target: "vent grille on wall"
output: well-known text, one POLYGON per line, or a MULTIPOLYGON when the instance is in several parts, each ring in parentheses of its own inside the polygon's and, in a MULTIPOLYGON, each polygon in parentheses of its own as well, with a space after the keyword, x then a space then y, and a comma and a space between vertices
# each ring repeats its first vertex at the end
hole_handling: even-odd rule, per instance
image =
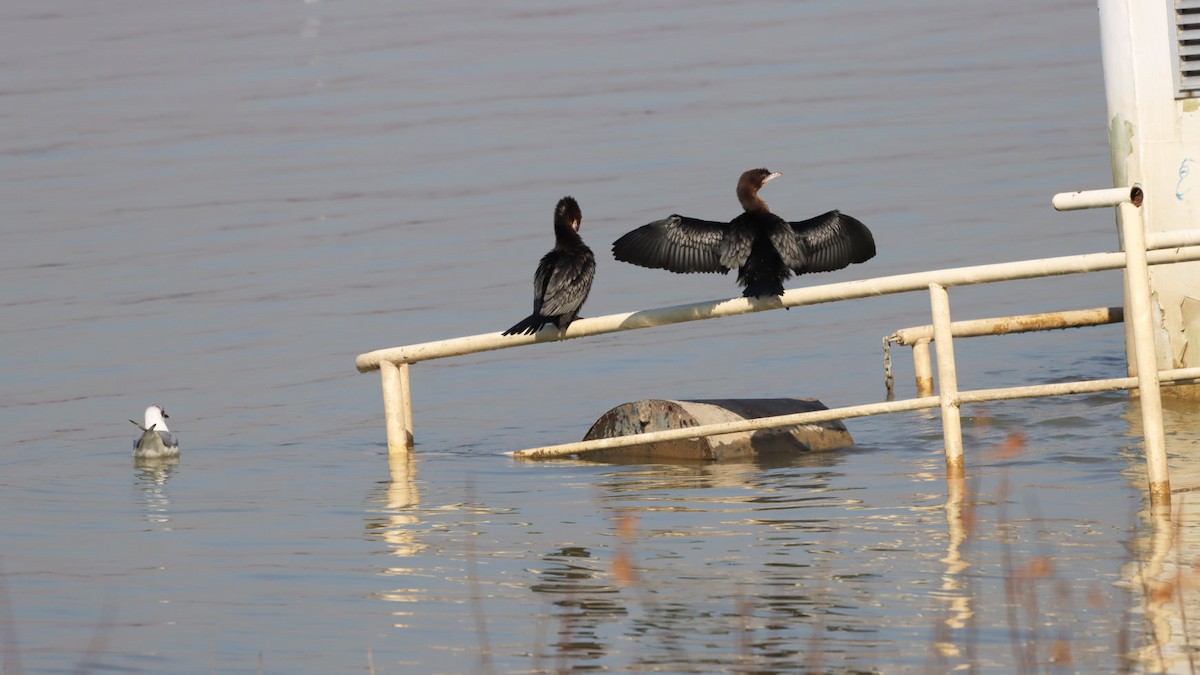
POLYGON ((1200 97, 1200 0, 1168 0, 1169 6, 1173 8, 1175 38, 1171 40, 1173 55, 1173 67, 1176 90, 1176 98, 1200 97))

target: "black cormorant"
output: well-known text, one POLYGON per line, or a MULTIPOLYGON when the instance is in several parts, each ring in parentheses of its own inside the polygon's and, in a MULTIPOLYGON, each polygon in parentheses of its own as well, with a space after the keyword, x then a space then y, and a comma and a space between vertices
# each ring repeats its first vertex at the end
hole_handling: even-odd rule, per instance
POLYGON ((761 187, 781 174, 762 168, 744 172, 737 183, 737 196, 745 211, 728 223, 701 220, 677 215, 645 225, 623 235, 613 244, 613 254, 617 260, 651 268, 659 268, 678 273, 724 273, 737 267, 739 285, 744 286, 744 297, 782 295, 784 281, 796 274, 837 270, 872 258, 876 252, 873 236, 868 228, 858 220, 835 210, 804 221, 789 222, 772 213, 757 193, 761 187))
POLYGON ((595 275, 595 258, 591 249, 585 245, 578 232, 582 219, 580 207, 571 196, 560 199, 555 209, 554 226, 556 241, 554 248, 541 259, 534 276, 534 294, 533 313, 504 332, 503 335, 534 334, 549 322, 561 329, 566 329, 578 316, 579 311, 587 298, 595 275))

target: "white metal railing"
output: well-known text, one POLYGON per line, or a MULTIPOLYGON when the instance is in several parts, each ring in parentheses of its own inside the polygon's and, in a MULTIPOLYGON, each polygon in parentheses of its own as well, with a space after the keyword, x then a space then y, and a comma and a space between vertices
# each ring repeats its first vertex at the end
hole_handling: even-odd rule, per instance
MULTIPOLYGON (((991 336, 1094 326, 1124 322, 1124 312, 1122 307, 1108 307, 1091 309, 1062 311, 951 322, 951 333, 953 338, 991 336)), ((890 400, 894 393, 894 381, 891 366, 891 345, 911 346, 917 396, 929 396, 933 394, 932 362, 930 356, 930 344, 933 340, 933 325, 926 325, 900 329, 883 338, 885 377, 885 386, 890 400)))
POLYGON ((1147 251, 1140 210, 1142 191, 1135 187, 1059 194, 1052 201, 1059 210, 1118 206, 1120 210, 1125 251, 1087 254, 928 271, 786 290, 782 296, 769 298, 737 298, 702 302, 575 320, 566 331, 544 330, 534 335, 503 336, 497 332, 377 350, 357 356, 356 366, 360 373, 380 369, 390 455, 406 455, 414 445, 408 366, 421 361, 684 322, 928 289, 931 295, 932 334, 937 356, 939 395, 811 412, 611 438, 518 451, 513 456, 530 458, 580 454, 588 451, 676 439, 691 438, 940 406, 948 470, 962 468, 962 444, 958 410, 961 403, 1120 389, 1139 388, 1152 502, 1169 503, 1159 382, 1200 379, 1200 369, 1157 371, 1150 313, 1147 265, 1200 260, 1200 231, 1162 233, 1149 237, 1153 250, 1147 251), (1136 377, 960 392, 957 388, 947 287, 1126 268, 1129 299, 1127 308, 1139 373, 1148 374, 1142 380, 1136 377))
MULTIPOLYGON (((495 332, 382 349, 358 355, 355 362, 358 370, 365 373, 378 369, 382 363, 409 364, 488 351, 706 319, 727 317, 756 312, 925 290, 931 282, 949 287, 1120 269, 1125 265, 1125 254, 1121 252, 1104 252, 912 273, 785 290, 782 296, 770 298, 731 298, 578 319, 564 332, 548 329, 533 335, 504 336, 495 332)), ((1147 253, 1151 265, 1195 260, 1194 246, 1187 246, 1177 253, 1167 250, 1147 253)), ((1200 246, 1200 236, 1193 243, 1200 246)))
MULTIPOLYGON (((758 418, 694 427, 648 432, 636 435, 594 439, 580 442, 522 450, 511 453, 514 457, 525 459, 545 459, 583 454, 594 451, 627 447, 643 444, 682 440, 708 435, 745 432, 788 426, 817 424, 823 422, 882 414, 935 408, 940 406, 939 396, 919 396, 915 398, 851 406, 778 416, 758 418)), ((959 404, 1023 398, 1031 398, 1133 389, 1137 387, 1137 377, 1107 379, 963 391, 958 392, 956 399, 959 404)), ((1160 381, 1179 382, 1200 379, 1200 368, 1160 371, 1160 381)))

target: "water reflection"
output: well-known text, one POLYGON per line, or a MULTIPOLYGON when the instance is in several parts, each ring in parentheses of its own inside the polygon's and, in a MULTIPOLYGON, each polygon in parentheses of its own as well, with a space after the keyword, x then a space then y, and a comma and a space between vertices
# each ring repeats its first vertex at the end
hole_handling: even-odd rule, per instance
MULTIPOLYGON (((1170 513, 1162 509, 1142 514, 1149 530, 1135 545, 1136 559, 1128 565, 1129 585, 1136 590, 1141 600, 1141 613, 1145 621, 1145 634, 1142 643, 1131 655, 1150 672, 1170 672, 1177 666, 1186 664, 1191 656, 1186 623, 1182 620, 1187 614, 1180 615, 1184 606, 1190 601, 1185 592, 1179 558, 1171 559, 1171 554, 1178 551, 1175 535, 1177 530, 1170 513)), ((1189 602, 1195 605, 1195 597, 1189 602)))
POLYGON ((419 531, 422 526, 421 513, 421 494, 416 477, 416 461, 413 454, 390 456, 388 464, 390 477, 375 490, 369 500, 377 505, 369 511, 365 524, 368 536, 382 540, 389 555, 394 556, 397 561, 378 570, 379 577, 404 581, 403 585, 377 592, 376 597, 390 603, 399 603, 397 609, 390 609, 394 628, 407 628, 416 611, 411 609, 435 601, 434 593, 413 581, 434 572, 409 559, 421 554, 427 546, 419 540, 419 531))
MULTIPOLYGON (((392 478, 371 490, 367 533, 382 542, 389 561, 378 573, 384 590, 373 596, 387 602, 396 628, 475 625, 481 651, 534 672, 577 669, 808 671, 870 668, 884 661, 906 671, 965 669, 1004 661, 1011 651, 1026 664, 1101 666, 1096 645, 1116 636, 1129 615, 1114 611, 1113 586, 1084 567, 1094 524, 1088 517, 1043 518, 1009 482, 1008 473, 1035 459, 1022 435, 973 452, 972 475, 944 477, 940 452, 905 459, 906 474, 885 466, 894 488, 857 475, 878 462, 895 462, 899 455, 863 449, 769 463, 625 465, 557 461, 540 472, 515 471, 508 476, 530 482, 475 494, 477 486, 439 479, 438 504, 422 503, 414 460, 392 463, 392 478), (582 475, 591 494, 562 501, 551 512, 523 501, 550 477, 577 486, 582 475), (1049 532, 1061 532, 1060 521, 1079 534, 1038 543, 1049 532), (917 640, 925 649, 896 652, 902 640, 917 640)), ((1176 625, 1166 605, 1145 607, 1155 637, 1145 644, 1163 645, 1176 625)), ((1143 542, 1146 576, 1165 575, 1167 539, 1143 542)), ((470 636, 456 642, 470 651, 470 636)))
MULTIPOLYGON (((639 463, 626 465, 616 462, 579 462, 580 465, 600 465, 629 467, 606 475, 600 484, 604 491, 614 497, 624 494, 647 491, 700 490, 716 488, 764 488, 762 479, 764 472, 781 469, 829 469, 846 461, 838 452, 810 452, 795 455, 757 459, 753 461, 720 463, 692 461, 664 461, 654 464, 639 463)), ((838 473, 834 472, 819 472, 805 475, 806 487, 822 487, 838 473)), ((770 487, 775 492, 782 490, 789 492, 796 486, 788 484, 770 487)), ((689 495, 688 500, 696 496, 689 495)))
POLYGON ((146 520, 153 525, 153 529, 165 531, 171 530, 170 498, 166 490, 166 483, 181 461, 178 456, 166 458, 134 458, 135 482, 142 490, 142 501, 146 520))
MULTIPOLYGON (((941 578, 941 584, 934 596, 944 603, 941 624, 934 632, 934 648, 940 659, 962 658, 967 655, 955 640, 954 632, 970 627, 974 614, 972 607, 973 591, 970 578, 966 573, 971 565, 963 553, 974 524, 974 502, 966 500, 968 489, 966 478, 961 471, 949 471, 946 478, 947 498, 944 506, 947 533, 946 554, 940 561, 945 565, 941 578)), ((969 646, 972 641, 968 639, 964 642, 969 646)))
POLYGON ((845 461, 844 453, 812 453, 790 457, 739 463, 674 463, 620 468, 596 478, 613 532, 602 553, 583 547, 562 548, 544 557, 555 565, 543 571, 536 591, 565 597, 553 599, 560 640, 554 645, 556 656, 595 659, 616 640, 594 640, 605 623, 618 623, 623 638, 639 645, 632 659, 636 669, 703 668, 819 669, 822 657, 878 644, 877 630, 852 616, 863 608, 866 597, 849 598, 837 589, 867 587, 875 581, 872 575, 847 575, 839 561, 842 550, 838 510, 859 502, 831 488, 840 473, 832 469, 845 461), (689 543, 693 554, 682 554, 676 542, 689 543))
POLYGON ((416 541, 415 528, 421 521, 415 510, 420 505, 420 493, 417 485, 415 459, 410 455, 405 457, 392 458, 389 462, 390 481, 384 484, 383 494, 378 500, 382 505, 383 517, 371 519, 368 523, 368 529, 379 535, 389 547, 392 554, 399 557, 409 557, 421 551, 423 546, 416 541))
POLYGON ((620 590, 609 582, 610 577, 605 563, 586 548, 577 546, 565 546, 542 555, 544 566, 537 574, 539 580, 530 586, 533 592, 547 595, 552 607, 549 623, 556 628, 554 642, 549 646, 560 670, 566 659, 575 664, 587 663, 603 656, 612 648, 608 641, 600 637, 602 626, 627 615, 628 611, 619 594, 620 590))
MULTIPOLYGON (((1200 663, 1200 622, 1200 539, 1200 413, 1193 399, 1171 395, 1168 389, 1163 399, 1172 492, 1171 509, 1147 510, 1138 515, 1142 530, 1133 545, 1134 560, 1126 566, 1125 580, 1137 599, 1135 614, 1142 614, 1145 634, 1132 655, 1148 672, 1195 671, 1200 663)), ((1126 474, 1131 483, 1141 490, 1147 504, 1145 466, 1139 442, 1128 451, 1130 462, 1126 474)), ((1131 435, 1140 436, 1140 412, 1135 401, 1131 401, 1126 412, 1131 435)))

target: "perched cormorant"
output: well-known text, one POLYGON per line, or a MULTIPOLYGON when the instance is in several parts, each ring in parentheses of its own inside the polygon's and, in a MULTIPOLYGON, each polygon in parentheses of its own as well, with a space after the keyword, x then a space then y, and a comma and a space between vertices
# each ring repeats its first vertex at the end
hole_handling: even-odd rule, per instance
POLYGON ((502 335, 534 334, 549 322, 561 329, 566 329, 578 316, 579 311, 587 298, 595 275, 595 258, 591 249, 585 245, 578 232, 582 217, 580 207, 571 196, 560 199, 555 209, 554 226, 556 241, 554 248, 541 259, 534 276, 534 292, 533 313, 507 330, 502 335))
POLYGON ((781 174, 761 168, 744 172, 737 183, 737 196, 745 212, 727 223, 702 220, 676 215, 644 225, 623 235, 613 244, 613 254, 617 260, 651 268, 659 268, 678 273, 724 273, 737 267, 739 285, 744 286, 744 297, 782 295, 784 281, 796 274, 837 270, 872 258, 876 251, 871 231, 858 220, 835 210, 804 221, 789 222, 772 213, 757 193, 761 187, 781 174))
POLYGON ((133 454, 136 459, 158 459, 178 456, 180 452, 178 441, 174 434, 169 431, 165 421, 169 417, 163 407, 157 404, 147 407, 144 414, 145 426, 138 425, 134 420, 129 420, 144 432, 133 441, 133 454))

